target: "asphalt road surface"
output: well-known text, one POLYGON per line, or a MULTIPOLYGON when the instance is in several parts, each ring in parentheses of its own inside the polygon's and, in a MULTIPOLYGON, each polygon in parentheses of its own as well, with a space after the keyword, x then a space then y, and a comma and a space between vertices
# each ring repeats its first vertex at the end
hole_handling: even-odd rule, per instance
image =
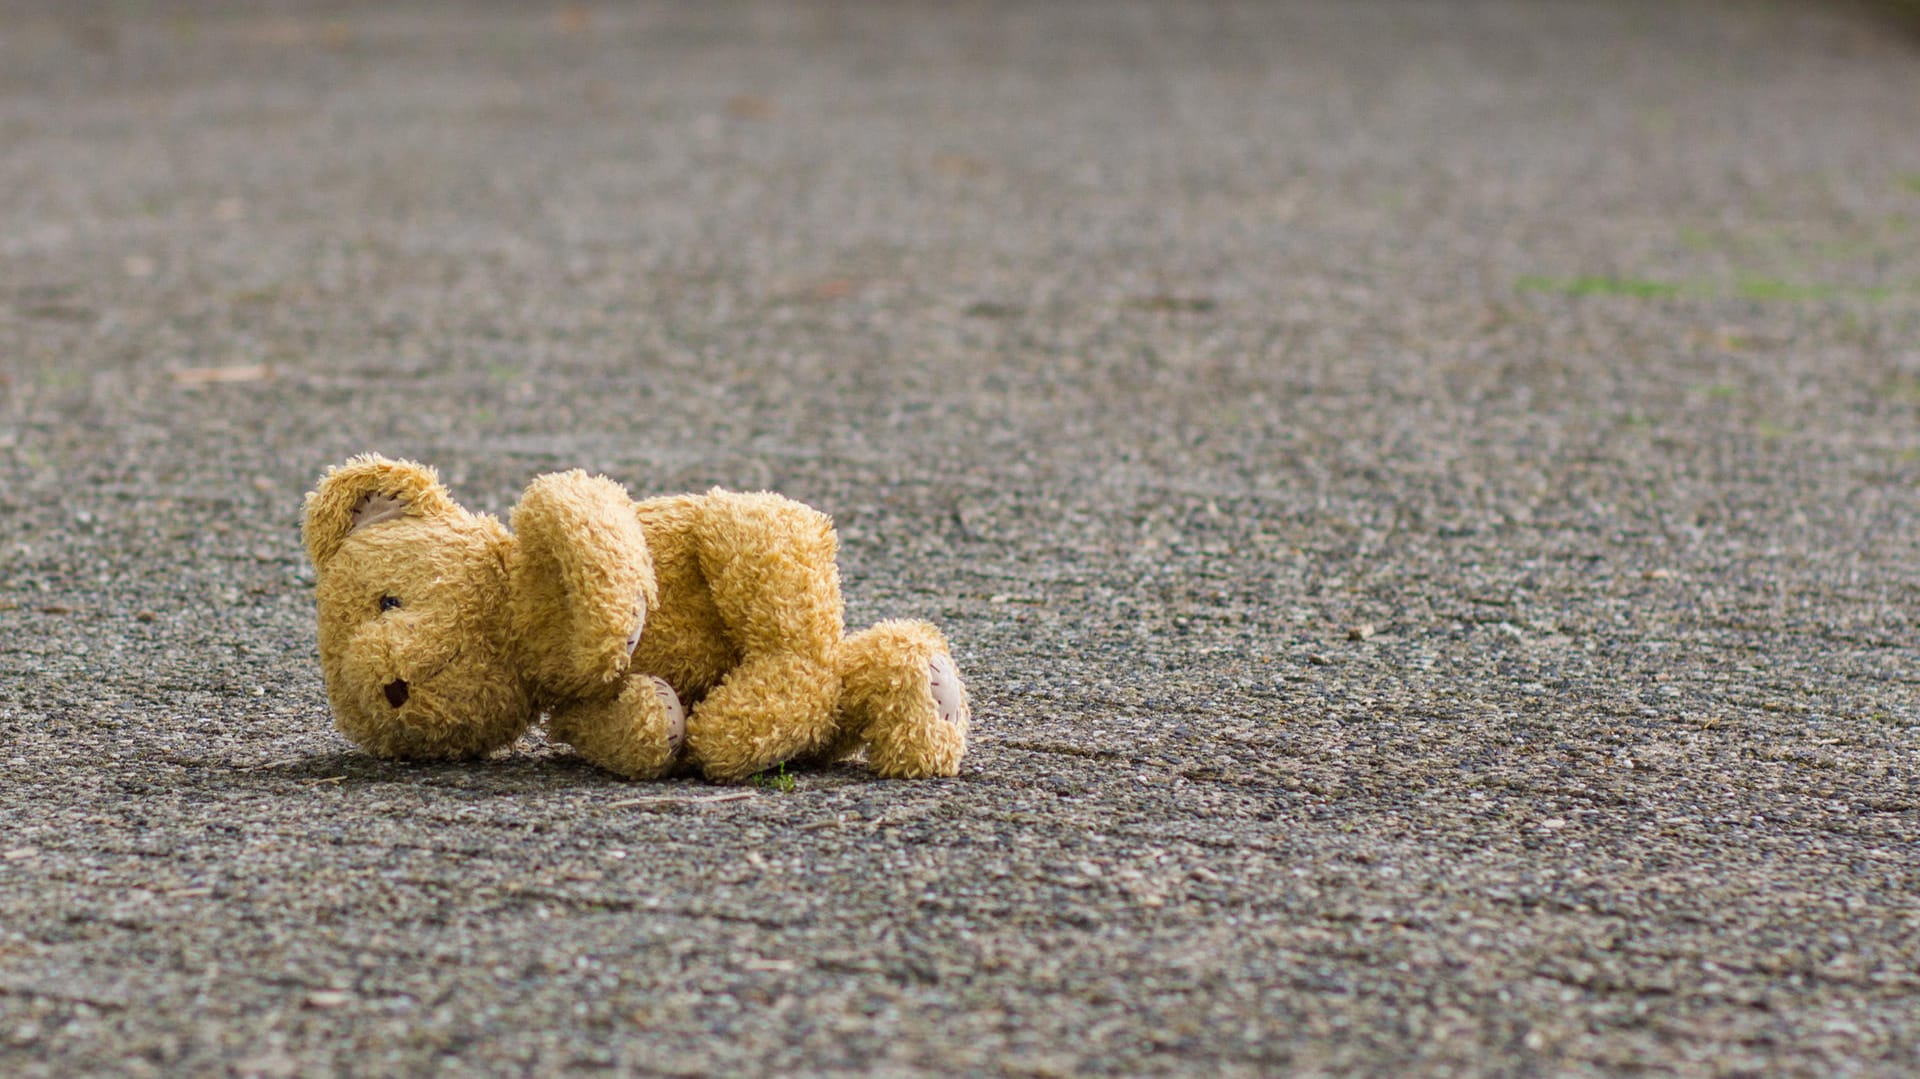
POLYGON ((480 1074, 1912 1074, 1920 1069, 1920 672, 1920 41, 1897 15, 1842 3, 1267 3, 577 6, 14 4, 0 25, 0 1072, 10 1076, 480 1074), (331 730, 318 669, 299 500, 325 466, 367 449, 435 462, 469 506, 502 511, 536 472, 582 465, 651 495, 714 485, 783 490, 837 518, 852 621, 928 616, 946 627, 973 688, 976 741, 958 779, 892 784, 847 765, 740 788, 617 782, 535 737, 487 762, 412 767, 365 758, 331 730))

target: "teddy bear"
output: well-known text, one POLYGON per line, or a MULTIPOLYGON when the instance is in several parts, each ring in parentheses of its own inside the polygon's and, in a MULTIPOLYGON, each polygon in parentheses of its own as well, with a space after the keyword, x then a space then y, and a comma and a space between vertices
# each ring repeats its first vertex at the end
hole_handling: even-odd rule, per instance
POLYGON ((964 754, 970 718, 966 692, 943 634, 926 622, 897 620, 846 633, 833 527, 827 515, 780 495, 722 490, 635 501, 616 481, 578 470, 540 475, 528 485, 506 522, 458 506, 433 469, 414 462, 364 454, 328 470, 305 500, 302 533, 315 572, 319 655, 336 726, 350 740, 377 756, 411 759, 472 758, 511 744, 544 715, 550 736, 605 770, 636 780, 696 770, 714 782, 739 782, 783 762, 823 763, 864 753, 871 770, 889 779, 952 776, 964 754))

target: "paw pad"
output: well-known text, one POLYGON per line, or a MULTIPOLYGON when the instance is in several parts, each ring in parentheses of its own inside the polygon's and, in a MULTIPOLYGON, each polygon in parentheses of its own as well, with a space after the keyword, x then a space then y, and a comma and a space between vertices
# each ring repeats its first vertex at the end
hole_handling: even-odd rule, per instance
POLYGON ((625 644, 627 654, 631 656, 636 649, 643 631, 645 619, 645 601, 643 595, 636 604, 635 624, 626 639, 625 644))
POLYGON ((675 691, 666 681, 656 677, 652 679, 656 693, 668 715, 669 723, 669 738, 673 751, 677 753, 684 741, 686 720, 684 709, 675 691))
POLYGON ((969 718, 968 706, 964 687, 952 658, 944 653, 933 656, 929 663, 929 685, 939 718, 948 725, 965 726, 969 718))

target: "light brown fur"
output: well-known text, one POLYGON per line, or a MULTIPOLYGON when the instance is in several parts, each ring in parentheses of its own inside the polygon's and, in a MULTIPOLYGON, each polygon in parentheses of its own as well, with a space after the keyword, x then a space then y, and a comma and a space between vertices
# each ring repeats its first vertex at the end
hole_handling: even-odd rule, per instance
POLYGON ((965 749, 968 714, 946 642, 937 629, 923 622, 888 622, 849 637, 845 634, 833 529, 826 515, 775 494, 720 491, 635 502, 613 481, 576 471, 537 477, 511 513, 512 528, 460 508, 425 466, 367 455, 330 470, 307 499, 304 535, 316 572, 322 667, 339 730, 373 754, 404 758, 470 757, 511 744, 544 712, 552 735, 601 767, 637 779, 692 766, 716 781, 739 781, 787 760, 832 761, 867 750, 870 767, 885 777, 954 775, 965 749), (689 709, 683 747, 656 682, 665 682, 689 709))

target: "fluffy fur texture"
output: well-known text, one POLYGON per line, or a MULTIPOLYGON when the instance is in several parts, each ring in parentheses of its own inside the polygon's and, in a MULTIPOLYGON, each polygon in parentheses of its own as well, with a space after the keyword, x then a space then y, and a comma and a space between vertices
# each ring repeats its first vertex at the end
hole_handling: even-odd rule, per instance
POLYGON ((931 624, 898 620, 846 635, 831 522, 819 512, 775 494, 720 491, 635 502, 613 481, 574 470, 534 479, 510 515, 512 528, 461 508, 426 466, 367 455, 330 470, 307 498, 303 537, 315 568, 321 666, 339 730, 373 754, 403 758, 470 757, 511 744, 543 713, 553 736, 603 768, 638 779, 693 767, 716 781, 739 781, 787 760, 838 760, 866 750, 870 766, 882 776, 910 778, 956 774, 969 724, 965 692, 943 636, 931 624))

